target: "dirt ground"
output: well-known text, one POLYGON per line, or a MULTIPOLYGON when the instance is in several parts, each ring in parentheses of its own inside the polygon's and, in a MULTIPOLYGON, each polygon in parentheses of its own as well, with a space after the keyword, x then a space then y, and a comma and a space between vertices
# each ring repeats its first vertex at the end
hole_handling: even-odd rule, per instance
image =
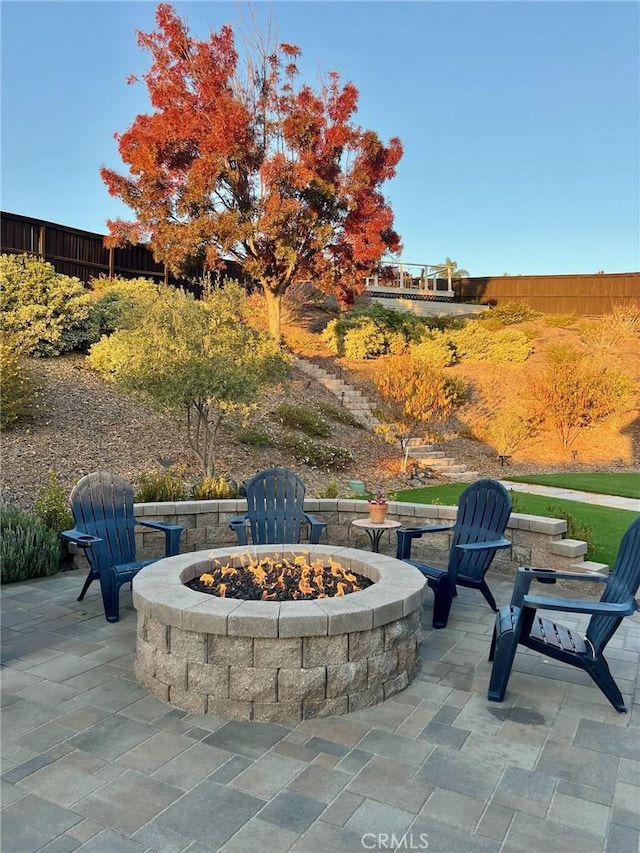
MULTIPOLYGON (((549 326, 544 317, 530 322, 509 327, 526 331, 535 349, 525 364, 496 364, 477 362, 464 362, 450 369, 451 373, 466 382, 471 390, 470 403, 448 420, 433 427, 447 453, 474 470, 486 473, 496 461, 496 449, 470 438, 470 425, 476 416, 482 391, 487 389, 507 401, 516 401, 527 392, 526 378, 529 371, 542 363, 549 348, 566 344, 589 353, 589 342, 585 343, 585 320, 576 319, 568 328, 549 326)), ((511 472, 517 474, 544 472, 617 470, 634 471, 640 469, 640 413, 637 408, 617 419, 583 431, 569 448, 563 448, 555 435, 543 432, 512 453, 509 463, 511 472)), ((375 399, 375 388, 371 379, 379 360, 358 360, 336 357, 327 349, 321 346, 317 337, 305 341, 296 339, 300 352, 335 373, 339 369, 345 379, 375 399)), ((640 390, 640 333, 636 332, 617 336, 611 346, 593 350, 594 359, 605 360, 634 378, 640 390)))
MULTIPOLYGON (((191 482, 200 476, 198 464, 186 441, 186 420, 183 415, 158 412, 134 398, 124 395, 88 368, 84 356, 75 354, 53 359, 32 359, 30 365, 39 387, 37 414, 32 424, 2 433, 2 499, 15 501, 26 508, 32 506, 40 486, 47 481, 48 471, 55 471, 68 491, 83 474, 102 469, 111 470, 134 482, 142 472, 161 471, 163 465, 181 466, 191 482)), ((469 437, 469 428, 461 414, 438 426, 438 447, 479 475, 498 478, 507 474, 590 470, 634 471, 640 469, 640 418, 635 410, 619 422, 584 432, 570 450, 563 449, 553 436, 544 435, 512 455, 507 470, 500 465, 495 448, 469 437)), ((267 449, 240 444, 230 430, 223 433, 218 448, 218 471, 240 482, 263 468, 280 465, 294 469, 306 483, 309 496, 322 496, 331 482, 336 484, 341 496, 349 495, 348 480, 362 479, 368 488, 388 491, 407 486, 408 476, 401 473, 402 454, 399 446, 388 444, 372 433, 332 421, 331 442, 351 451, 355 461, 343 471, 320 471, 298 462, 282 444, 267 449)), ((376 362, 334 358, 322 344, 317 335, 299 328, 289 331, 289 345, 299 354, 317 361, 376 399, 371 377, 376 362)), ((272 412, 283 401, 311 407, 322 401, 336 405, 337 398, 296 370, 289 384, 265 392, 254 421, 280 436, 272 412)), ((455 371, 472 385, 499 381, 507 392, 517 394, 522 378, 521 366, 501 365, 497 373, 495 365, 461 364, 455 371)), ((547 347, 557 341, 580 340, 578 328, 554 329, 537 320, 531 333, 535 351, 530 361, 541 360, 547 347)), ((640 381, 637 336, 621 342, 617 354, 620 364, 640 381)), ((437 485, 446 481, 436 475, 420 485, 437 485)), ((317 330, 317 319, 310 331, 317 330)))

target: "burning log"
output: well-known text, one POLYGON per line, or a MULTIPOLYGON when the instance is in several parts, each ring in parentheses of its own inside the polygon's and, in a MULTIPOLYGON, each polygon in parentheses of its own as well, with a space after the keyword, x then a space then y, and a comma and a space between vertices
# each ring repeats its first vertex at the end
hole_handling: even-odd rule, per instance
POLYGON ((305 556, 295 556, 293 561, 283 558, 266 557, 257 562, 250 562, 236 566, 230 563, 224 564, 217 560, 213 561, 211 570, 186 583, 191 589, 220 597, 248 600, 279 601, 304 600, 342 596, 365 589, 374 583, 368 578, 346 569, 331 559, 319 560, 309 563, 305 556))

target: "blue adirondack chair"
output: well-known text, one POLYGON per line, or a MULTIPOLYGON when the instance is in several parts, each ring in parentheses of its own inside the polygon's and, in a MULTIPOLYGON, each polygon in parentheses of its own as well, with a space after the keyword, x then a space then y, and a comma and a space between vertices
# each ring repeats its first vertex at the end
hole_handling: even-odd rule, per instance
POLYGON ((91 583, 95 580, 100 581, 106 621, 115 622, 119 621, 119 592, 122 585, 131 581, 138 571, 159 559, 136 560, 135 527, 140 525, 162 531, 165 535, 165 557, 178 554, 182 526, 153 521, 139 520, 134 517, 134 490, 123 478, 108 472, 95 472, 83 477, 72 490, 70 498, 75 527, 60 534, 64 541, 73 543, 84 551, 90 565, 90 569, 78 600, 83 599, 91 583))
POLYGON ((433 525, 398 529, 396 558, 407 562, 419 569, 427 579, 428 585, 434 592, 433 628, 446 628, 453 598, 456 594, 456 585, 479 589, 492 609, 496 610, 495 600, 484 578, 490 567, 497 550, 510 547, 512 543, 503 537, 510 515, 512 506, 508 491, 497 481, 485 479, 474 483, 464 490, 459 499, 455 524, 433 525), (411 559, 412 541, 426 533, 449 531, 453 532, 447 569, 440 569, 411 559))
MULTIPOLYGON (((493 663, 488 694, 489 701, 503 702, 518 644, 540 652, 545 656, 585 670, 617 711, 623 713, 627 710, 621 693, 611 674, 603 653, 606 646, 625 616, 631 616, 638 608, 634 597, 640 585, 640 517, 629 527, 622 539, 613 570, 604 581, 605 588, 598 602, 551 596, 529 595, 529 588, 534 578, 545 580, 545 571, 525 567, 519 568, 510 605, 500 608, 496 620, 489 658, 493 663), (592 614, 584 638, 574 630, 538 614, 537 609, 592 614)), ((603 576, 554 571, 553 578, 584 582, 602 582, 603 576)))
POLYGON ((292 471, 277 466, 256 474, 246 482, 247 514, 234 517, 229 521, 229 527, 236 533, 239 545, 247 545, 247 521, 249 526, 253 544, 276 544, 291 543, 295 544, 300 542, 302 525, 309 525, 309 544, 318 544, 320 535, 327 525, 312 515, 304 512, 305 487, 301 479, 292 471))

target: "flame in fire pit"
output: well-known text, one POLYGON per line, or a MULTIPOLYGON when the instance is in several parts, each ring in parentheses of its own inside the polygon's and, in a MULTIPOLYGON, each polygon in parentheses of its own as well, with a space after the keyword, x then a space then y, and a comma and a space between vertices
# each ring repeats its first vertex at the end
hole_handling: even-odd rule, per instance
POLYGON ((306 555, 295 556, 293 560, 266 556, 255 563, 243 555, 241 565, 223 564, 217 560, 213 562, 211 570, 185 584, 195 590, 218 596, 237 599, 273 601, 304 600, 341 596, 367 588, 373 583, 367 578, 346 569, 331 559, 309 562, 306 555))

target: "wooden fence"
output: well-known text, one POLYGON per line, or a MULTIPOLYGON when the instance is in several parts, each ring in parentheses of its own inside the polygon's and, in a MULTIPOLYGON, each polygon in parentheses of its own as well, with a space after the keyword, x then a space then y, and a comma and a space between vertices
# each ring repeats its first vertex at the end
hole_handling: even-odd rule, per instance
MULTIPOLYGON (((165 282, 185 289, 197 296, 201 296, 202 286, 200 282, 203 272, 201 267, 192 267, 182 278, 169 272, 164 264, 155 261, 151 249, 144 245, 131 245, 121 248, 105 248, 103 235, 16 214, 1 212, 1 252, 17 254, 27 253, 35 255, 52 264, 58 273, 76 277, 85 283, 100 276, 131 278, 142 277, 165 282)), ((225 274, 235 278, 242 278, 242 273, 236 264, 229 262, 225 274)))
MULTIPOLYGON (((104 248, 103 235, 11 213, 1 213, 1 253, 32 253, 51 263, 58 272, 79 278, 84 283, 97 276, 145 277, 179 286, 199 296, 202 289, 200 282, 203 269, 194 267, 182 277, 177 277, 168 272, 164 265, 155 261, 151 249, 143 245, 111 249, 104 248)), ((496 304, 515 301, 525 303, 535 310, 551 314, 573 313, 585 316, 598 316, 610 312, 614 307, 640 302, 640 272, 596 274, 476 277, 453 280, 454 301, 496 304)), ((228 261, 226 274, 241 281, 245 278, 237 264, 228 261)))
POLYGON ((614 307, 640 303, 640 272, 589 274, 479 277, 454 280, 455 301, 497 305, 506 302, 523 302, 535 310, 548 314, 572 313, 584 316, 599 316, 611 312, 614 307))

